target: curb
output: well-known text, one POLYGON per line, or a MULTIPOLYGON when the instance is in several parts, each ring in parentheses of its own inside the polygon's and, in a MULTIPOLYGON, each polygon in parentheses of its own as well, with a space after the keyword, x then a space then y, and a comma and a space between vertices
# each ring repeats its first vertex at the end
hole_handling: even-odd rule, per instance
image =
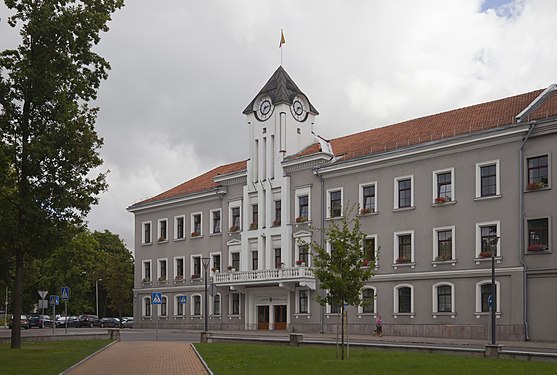
POLYGON ((192 342, 190 345, 195 353, 197 357, 201 362, 209 375, 214 375, 214 374, 209 367, 197 350, 193 344, 192 342))
POLYGON ((69 372, 78 367, 82 364, 96 355, 107 349, 113 345, 119 342, 119 340, 114 340, 114 341, 110 343, 102 348, 91 354, 85 358, 58 374, 59 375, 67 375, 69 372))

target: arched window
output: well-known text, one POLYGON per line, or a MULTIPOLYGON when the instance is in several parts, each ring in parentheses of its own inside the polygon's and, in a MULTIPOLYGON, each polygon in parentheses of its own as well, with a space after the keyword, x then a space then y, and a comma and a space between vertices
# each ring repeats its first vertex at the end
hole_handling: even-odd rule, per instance
POLYGON ((372 314, 376 313, 376 291, 374 287, 367 287, 362 290, 362 301, 364 302, 364 306, 360 306, 358 311, 359 313, 368 314, 372 314))
POLYGON ((433 313, 455 313, 454 303, 455 299, 454 292, 454 284, 447 282, 441 282, 433 285, 433 313))
POLYGON ((414 314, 413 286, 408 284, 403 284, 395 287, 394 292, 394 314, 414 314))
POLYGON ((167 302, 168 300, 166 296, 162 296, 161 300, 161 304, 159 308, 160 316, 167 316, 168 314, 168 308, 167 310, 168 304, 167 302))
POLYGON ((200 316, 201 314, 201 296, 199 295, 193 295, 192 298, 191 311, 191 315, 196 316, 200 316))
POLYGON ((149 297, 144 297, 143 300, 143 316, 150 317, 151 315, 151 298, 149 297))
MULTIPOLYGON (((476 283, 476 314, 489 313, 489 297, 491 294, 491 280, 484 280, 476 283)), ((501 301, 500 285, 499 281, 496 281, 496 311, 499 315, 500 311, 500 299, 501 301)))
POLYGON ((182 304, 181 305, 180 300, 183 295, 176 295, 174 301, 174 314, 177 316, 182 316, 182 318, 185 314, 184 304, 182 304))
POLYGON ((221 314, 221 297, 220 293, 217 293, 213 298, 213 315, 216 316, 220 316, 221 314))

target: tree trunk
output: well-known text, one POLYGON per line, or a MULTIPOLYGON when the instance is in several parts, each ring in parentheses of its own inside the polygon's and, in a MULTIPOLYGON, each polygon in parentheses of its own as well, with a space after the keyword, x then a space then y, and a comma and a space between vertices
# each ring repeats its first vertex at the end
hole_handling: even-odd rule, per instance
POLYGON ((344 360, 344 317, 345 311, 344 302, 342 302, 341 311, 341 360, 344 360))
POLYGON ((23 279, 23 252, 18 243, 16 250, 16 263, 15 286, 13 306, 13 315, 11 337, 11 349, 21 349, 21 328, 20 324, 22 309, 22 301, 23 279))

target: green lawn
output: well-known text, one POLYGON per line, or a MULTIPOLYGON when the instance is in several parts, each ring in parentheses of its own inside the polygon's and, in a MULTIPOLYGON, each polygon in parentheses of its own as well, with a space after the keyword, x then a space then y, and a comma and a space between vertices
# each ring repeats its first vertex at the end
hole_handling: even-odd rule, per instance
POLYGON ((337 360, 335 347, 302 346, 292 347, 285 345, 258 345, 213 343, 209 344, 194 344, 215 375, 232 374, 285 374, 289 375, 360 374, 440 374, 444 375, 471 374, 475 375, 488 374, 537 374, 557 374, 557 364, 514 360, 495 360, 482 358, 407 352, 400 352, 355 348, 350 348, 350 359, 337 360))
POLYGON ((54 375, 58 374, 84 358, 110 343, 110 340, 85 340, 80 341, 41 342, 37 343, 22 343, 21 349, 11 349, 9 344, 0 345, 0 375, 30 375, 34 374, 41 375, 54 375))

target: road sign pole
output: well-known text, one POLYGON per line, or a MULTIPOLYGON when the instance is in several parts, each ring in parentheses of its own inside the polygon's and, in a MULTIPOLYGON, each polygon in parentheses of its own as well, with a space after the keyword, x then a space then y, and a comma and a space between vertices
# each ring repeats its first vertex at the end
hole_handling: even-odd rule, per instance
POLYGON ((54 336, 55 333, 55 329, 56 313, 56 306, 57 305, 53 304, 53 316, 52 323, 53 321, 52 332, 54 336))
MULTIPOLYGON (((67 334, 68 315, 67 310, 68 306, 68 302, 66 299, 65 304, 65 332, 66 336, 67 334)), ((54 324, 55 326, 55 321, 54 324)))

